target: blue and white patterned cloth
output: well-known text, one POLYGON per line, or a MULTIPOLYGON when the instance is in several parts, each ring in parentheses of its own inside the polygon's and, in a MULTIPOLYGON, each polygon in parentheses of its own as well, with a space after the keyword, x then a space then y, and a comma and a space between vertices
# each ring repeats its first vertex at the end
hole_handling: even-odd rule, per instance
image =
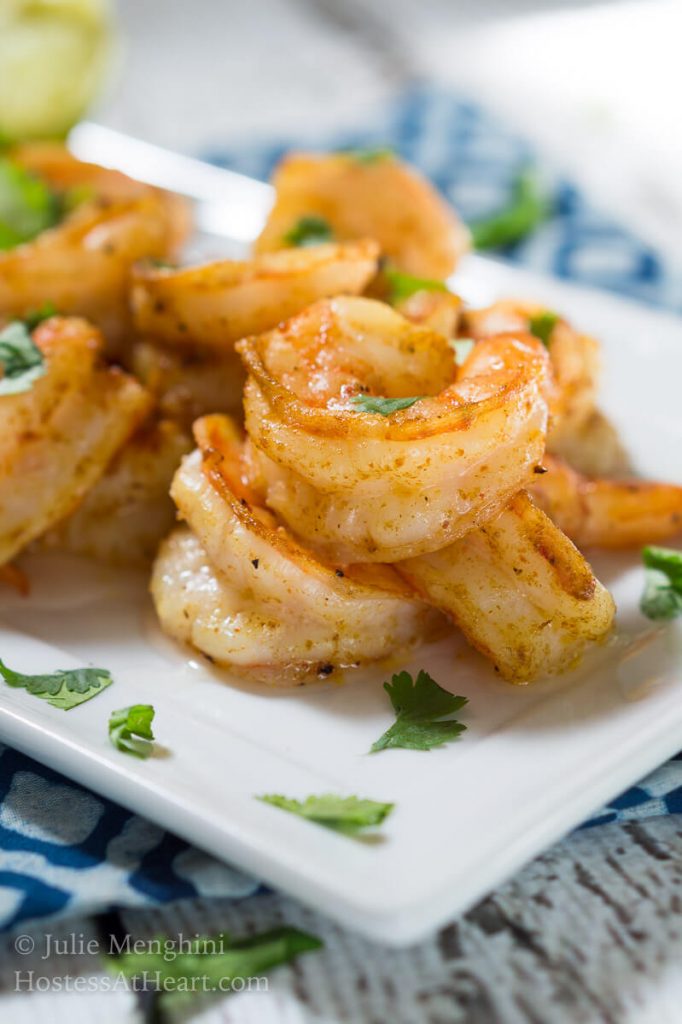
MULTIPOLYGON (((194 896, 244 896, 256 890, 259 883, 218 862, 156 826, 73 783, 11 749, 0 747, 0 929, 50 915, 100 912, 115 906, 148 906, 194 896)), ((330 148, 388 145, 422 169, 469 220, 505 205, 511 182, 520 168, 534 162, 529 147, 476 107, 434 88, 420 87, 410 90, 355 131, 341 136, 291 139, 232 152, 220 149, 205 155, 210 159, 256 177, 266 178, 279 157, 292 146, 330 148)), ((554 196, 554 215, 535 235, 504 255, 534 269, 614 291, 676 311, 682 311, 682 278, 667 268, 652 249, 593 208, 570 182, 555 179, 551 185, 554 196)), ((587 821, 586 826, 682 812, 682 757, 669 762, 587 821)))

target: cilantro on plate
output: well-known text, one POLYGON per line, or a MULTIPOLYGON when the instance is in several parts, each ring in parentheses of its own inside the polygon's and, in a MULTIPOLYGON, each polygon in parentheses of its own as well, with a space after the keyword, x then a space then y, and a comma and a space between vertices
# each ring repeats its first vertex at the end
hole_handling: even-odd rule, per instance
POLYGON ((356 797, 341 797, 334 794, 310 795, 304 802, 277 794, 266 794, 256 798, 262 801, 334 830, 353 836, 364 829, 380 825, 391 812, 395 805, 356 797))
POLYGON ((65 710, 70 710, 97 695, 114 682, 108 670, 96 668, 82 668, 70 670, 59 670, 50 674, 29 675, 10 670, 0 659, 0 675, 9 686, 24 689, 29 693, 46 701, 53 706, 65 710))
POLYGON ((154 736, 151 726, 155 713, 153 706, 145 704, 138 704, 111 712, 108 726, 110 742, 119 750, 142 759, 150 757, 153 751, 154 736))
POLYGON ((646 572, 646 585, 640 604, 640 608, 644 615, 653 620, 669 620, 682 615, 682 552, 658 546, 648 546, 643 549, 642 556, 646 572))
POLYGON ((464 724, 450 717, 468 702, 467 698, 454 695, 440 687, 426 671, 420 670, 415 681, 409 672, 403 671, 393 675, 391 682, 383 683, 396 713, 396 721, 371 747, 372 753, 391 747, 425 750, 442 745, 457 738, 466 728, 464 724))

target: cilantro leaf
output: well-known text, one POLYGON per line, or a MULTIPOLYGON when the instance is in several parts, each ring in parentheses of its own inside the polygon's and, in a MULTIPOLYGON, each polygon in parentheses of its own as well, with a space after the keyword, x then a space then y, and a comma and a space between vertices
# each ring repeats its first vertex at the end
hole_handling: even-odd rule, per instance
POLYGON ((641 612, 652 620, 669 620, 682 615, 682 552, 656 546, 648 546, 643 549, 642 556, 646 571, 646 580, 645 589, 640 604, 641 612))
POLYGON ((138 704, 114 711, 110 715, 108 727, 110 740, 113 746, 119 750, 142 759, 145 759, 152 755, 154 735, 151 726, 155 713, 152 705, 138 704))
POLYGON ((453 695, 439 686, 426 671, 420 670, 415 682, 409 672, 403 671, 393 675, 391 683, 383 683, 397 716, 395 722, 371 747, 372 753, 391 747, 427 750, 445 743, 456 738, 466 729, 465 725, 453 719, 443 719, 459 710, 468 702, 467 698, 453 695))
POLYGON ((303 802, 276 794, 266 794, 256 798, 262 801, 334 830, 350 835, 354 835, 363 829, 381 824, 395 806, 391 803, 382 803, 367 799, 361 799, 354 796, 344 798, 333 794, 326 794, 310 796, 303 802))
POLYGON ((55 306, 51 301, 46 301, 42 306, 30 311, 23 316, 23 322, 28 330, 32 332, 40 324, 45 320, 59 314, 55 306))
POLYGON ((511 199, 508 206, 490 217, 481 219, 470 225, 474 249, 481 250, 506 247, 518 242, 527 236, 550 216, 551 206, 547 198, 541 191, 533 173, 527 170, 519 174, 513 183, 511 199))
POLYGON ((546 310, 536 315, 531 317, 529 321, 529 327, 530 333, 537 337, 548 349, 550 342, 552 333, 555 327, 561 318, 556 312, 546 310))
POLYGON ((55 225, 61 218, 61 205, 58 195, 50 189, 46 183, 14 162, 6 158, 0 158, 0 250, 9 249, 33 239, 43 231, 55 225))
POLYGON ((24 689, 29 693, 46 701, 53 706, 66 711, 76 707, 100 693, 114 681, 108 670, 96 668, 83 668, 72 670, 59 670, 50 674, 27 675, 10 670, 0 659, 0 675, 9 686, 24 689))
POLYGON ((0 332, 0 395, 15 394, 29 390, 35 381, 45 373, 44 357, 35 344, 25 323, 18 321, 13 321, 0 332))
POLYGON ((291 246, 304 247, 317 245, 333 241, 333 233, 330 225, 325 219, 317 215, 304 215, 298 221, 284 236, 284 241, 291 246))
POLYGON ((464 338, 457 338, 455 339, 450 339, 449 344, 453 350, 455 355, 455 362, 457 366, 462 366, 466 361, 473 350, 476 343, 474 339, 464 338))
POLYGON ((389 287, 388 299, 389 303, 394 305, 403 302, 417 292, 425 290, 447 292, 447 288, 443 281, 418 277, 390 267, 384 270, 384 275, 389 287))
POLYGON ((157 994, 164 1001, 173 999, 178 994, 200 990, 217 989, 227 990, 227 982, 232 979, 247 979, 257 977, 272 968, 290 961, 301 954, 321 948, 323 943, 315 936, 291 927, 283 927, 235 941, 226 933, 196 938, 185 949, 185 942, 179 949, 177 938, 156 937, 146 942, 144 951, 125 951, 106 957, 106 967, 114 975, 123 974, 128 980, 142 975, 148 985, 151 979, 158 985, 157 994))
POLYGON ((358 394, 351 397, 350 401, 365 412, 374 413, 387 417, 396 412, 410 407, 422 398, 422 396, 399 398, 392 399, 379 396, 372 396, 365 394, 358 394))
POLYGON ((395 155, 393 150, 387 146, 376 146, 374 147, 351 149, 343 151, 344 155, 349 156, 357 162, 363 164, 371 164, 389 159, 393 159, 395 155))

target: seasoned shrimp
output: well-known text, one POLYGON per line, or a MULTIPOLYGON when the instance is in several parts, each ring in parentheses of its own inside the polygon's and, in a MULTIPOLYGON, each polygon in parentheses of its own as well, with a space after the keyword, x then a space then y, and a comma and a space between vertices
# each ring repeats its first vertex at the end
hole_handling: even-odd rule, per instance
POLYGON ((163 345, 145 341, 135 343, 132 348, 131 366, 134 373, 154 396, 161 414, 189 428, 198 416, 213 412, 231 413, 241 418, 245 373, 240 359, 231 346, 224 352, 195 345, 183 347, 163 345))
POLYGON ((471 644, 493 662, 500 675, 513 683, 524 683, 574 667, 588 643, 602 639, 610 629, 615 612, 613 598, 593 575, 589 565, 571 542, 522 491, 498 518, 437 552, 397 564, 396 568, 425 599, 430 601, 452 618, 471 644))
POLYGON ((544 450, 547 410, 544 389, 548 374, 548 355, 541 343, 529 335, 501 335, 478 344, 455 379, 456 368, 452 351, 443 335, 413 325, 381 302, 355 298, 319 302, 270 333, 237 343, 249 374, 245 392, 246 425, 267 482, 267 503, 305 540, 343 562, 390 562, 440 548, 494 516, 529 479, 544 450), (408 407, 375 412, 368 395, 405 400, 408 407))
POLYGON ((376 272, 379 249, 374 241, 365 240, 264 254, 245 261, 226 260, 193 267, 174 269, 142 264, 133 271, 132 298, 135 326, 140 335, 168 345, 185 345, 194 342, 222 352, 240 338, 268 330, 320 298, 346 294, 359 294, 376 272))
POLYGON ((560 436, 554 436, 550 447, 552 453, 566 461, 577 471, 590 476, 603 477, 623 476, 631 471, 630 459, 615 426, 601 410, 595 408, 582 422, 569 432, 563 431, 560 436))
POLYGON ((144 565, 153 559, 160 541, 168 532, 175 520, 175 509, 169 494, 171 480, 182 458, 192 448, 190 436, 173 422, 162 420, 145 424, 117 453, 105 472, 89 491, 75 511, 38 541, 41 547, 65 550, 119 565, 144 565))
MULTIPOLYGON (((556 385, 551 411, 547 442, 549 450, 555 450, 580 429, 594 411, 599 380, 600 364, 598 343, 592 337, 578 332, 564 320, 550 314, 545 326, 545 340, 549 351, 553 377, 556 385)), ((462 318, 461 333, 476 339, 493 336, 501 332, 529 330, 548 313, 541 306, 513 301, 501 301, 486 309, 466 311, 462 318)))
POLYGON ((0 314, 21 317, 49 302, 59 313, 81 315, 93 321, 103 330, 113 353, 118 353, 130 326, 128 280, 131 264, 143 257, 165 258, 173 253, 183 239, 189 226, 184 205, 180 199, 134 181, 119 173, 78 161, 62 146, 37 144, 18 148, 9 154, 20 166, 38 175, 59 195, 78 190, 84 199, 54 227, 42 232, 34 240, 0 252, 0 314))
POLYGON ((195 647, 212 660, 275 686, 299 683, 406 650, 432 631, 438 620, 389 567, 337 567, 319 561, 296 542, 260 504, 245 484, 237 432, 227 417, 213 416, 199 421, 195 432, 201 449, 185 459, 173 482, 172 496, 191 530, 177 529, 163 545, 154 567, 151 588, 162 627, 172 636, 195 647))
POLYGON ((23 547, 71 512, 104 472, 108 463, 150 410, 151 398, 132 377, 116 369, 101 368, 99 359, 103 345, 102 335, 83 319, 55 317, 39 325, 32 336, 45 361, 45 373, 25 392, 0 396, 0 566, 14 557, 23 547))
POLYGON ((560 528, 581 547, 593 545, 608 548, 622 548, 660 542, 682 532, 682 486, 635 479, 598 479, 582 475, 560 459, 546 455, 542 462, 547 473, 537 475, 530 489, 536 501, 560 528))
POLYGON ((450 275, 469 243, 469 234, 453 210, 423 177, 390 154, 372 159, 363 159, 347 152, 323 155, 290 154, 284 159, 275 172, 276 202, 265 227, 255 245, 255 251, 264 252, 285 248, 292 243, 290 234, 304 217, 317 216, 329 225, 334 238, 340 241, 371 237, 379 243, 383 255, 399 268, 413 274, 441 280, 450 275))

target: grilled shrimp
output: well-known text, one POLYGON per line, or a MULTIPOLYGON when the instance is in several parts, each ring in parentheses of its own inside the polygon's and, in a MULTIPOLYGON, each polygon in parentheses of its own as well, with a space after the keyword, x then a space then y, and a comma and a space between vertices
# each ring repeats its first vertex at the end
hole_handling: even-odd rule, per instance
POLYGON ((635 479, 598 479, 582 475, 560 459, 548 455, 542 460, 547 472, 536 476, 530 490, 537 502, 560 528, 581 547, 593 545, 608 548, 621 548, 659 542, 682 532, 682 486, 635 479))
POLYGON ((132 348, 131 365, 134 373, 154 396, 160 413, 188 428, 199 416, 212 412, 226 412, 242 417, 242 404, 245 375, 240 358, 231 346, 222 352, 199 346, 169 346, 144 341, 135 343, 132 348))
POLYGON ((134 269, 132 295, 135 326, 140 335, 168 345, 185 345, 193 341, 222 352, 240 338, 270 329, 318 299, 338 295, 360 293, 376 271, 379 252, 376 242, 364 240, 263 254, 245 262, 226 260, 189 268, 170 269, 144 264, 134 269))
POLYGON ((25 392, 0 396, 0 566, 12 558, 31 541, 71 512, 104 472, 107 464, 148 413, 151 401, 146 391, 131 377, 118 370, 101 368, 99 360, 104 342, 100 332, 82 319, 55 317, 39 325, 32 338, 44 357, 46 372, 25 392))
POLYGON ((412 324, 380 302, 358 298, 321 301, 268 334, 242 340, 237 345, 249 374, 245 392, 246 425, 267 482, 267 502, 299 536, 341 562, 391 562, 440 548, 494 516, 527 481, 544 450, 547 408, 543 390, 548 376, 548 353, 538 340, 526 334, 502 335, 477 344, 456 378, 453 353, 444 336, 412 324), (407 400, 408 407, 384 415, 372 410, 371 395, 407 400))
MULTIPOLYGON (((557 449, 580 430, 594 411, 599 380, 600 364, 598 343, 590 336, 578 332, 563 319, 557 318, 555 324, 550 320, 546 327, 546 342, 549 352, 553 377, 556 387, 552 403, 547 441, 549 450, 557 449)), ((541 306, 513 301, 501 301, 488 308, 479 310, 468 310, 462 317, 461 333, 476 339, 493 336, 501 332, 530 330, 536 318, 541 318, 546 311, 541 306)))
POLYGON ((322 562, 298 545, 246 485, 237 432, 227 417, 211 416, 199 421, 195 429, 200 449, 185 459, 173 482, 171 494, 192 532, 176 529, 163 545, 154 567, 151 588, 162 628, 173 637, 194 647, 214 661, 276 686, 305 682, 320 676, 329 676, 337 669, 383 658, 411 647, 431 631, 438 620, 388 566, 341 568, 322 562))
POLYGON ((568 462, 570 466, 579 472, 590 476, 601 477, 623 476, 631 471, 630 459, 615 426, 601 410, 595 408, 582 422, 569 432, 563 432, 559 437, 554 436, 550 447, 553 454, 568 462))
POLYGON ((175 509, 169 495, 170 482, 183 456, 192 448, 190 435, 173 422, 162 420, 145 424, 120 450, 74 512, 44 536, 39 542, 42 547, 65 550, 119 565, 136 565, 151 562, 161 541, 175 521, 175 509))
POLYGON ((276 202, 265 227, 255 245, 256 253, 285 248, 293 243, 290 234, 304 217, 322 218, 330 227, 333 237, 341 241, 373 237, 379 244, 383 255, 399 268, 415 275, 441 280, 449 276, 469 243, 468 232, 452 209, 423 177, 396 158, 388 154, 372 159, 363 159, 348 152, 327 155, 293 154, 287 156, 276 169, 273 180, 276 191, 276 202))
POLYGON ((448 614, 475 648, 489 658, 504 678, 515 683, 524 683, 563 671, 575 665, 587 645, 604 637, 610 629, 616 608, 610 594, 593 575, 589 565, 567 537, 521 491, 498 518, 439 551, 400 563, 396 567, 421 596, 448 614))
POLYGON ((397 303, 394 307, 402 316, 414 323, 439 332, 449 339, 455 337, 461 316, 462 301, 458 296, 448 291, 423 289, 416 292, 401 302, 397 303))
POLYGON ((0 253, 0 315, 21 317, 49 302, 59 313, 81 315, 96 323, 104 332, 113 353, 117 354, 130 327, 128 280, 131 264, 143 257, 165 257, 172 255, 186 235, 189 225, 186 209, 180 199, 132 180, 120 173, 78 161, 62 146, 34 144, 17 148, 9 154, 18 164, 41 177, 57 194, 78 188, 87 196, 54 227, 43 232, 34 240, 0 253))

